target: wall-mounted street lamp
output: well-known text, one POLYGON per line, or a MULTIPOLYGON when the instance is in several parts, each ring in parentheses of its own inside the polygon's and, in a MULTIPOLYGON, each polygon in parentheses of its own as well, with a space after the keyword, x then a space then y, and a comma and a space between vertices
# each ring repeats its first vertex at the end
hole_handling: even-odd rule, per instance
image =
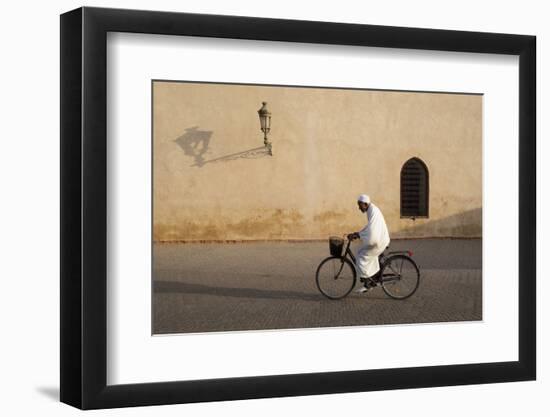
POLYGON ((271 114, 267 108, 267 102, 262 102, 262 107, 258 111, 261 126, 261 130, 264 134, 264 146, 267 148, 269 155, 272 155, 272 146, 271 142, 269 142, 267 138, 270 131, 271 119, 271 114))

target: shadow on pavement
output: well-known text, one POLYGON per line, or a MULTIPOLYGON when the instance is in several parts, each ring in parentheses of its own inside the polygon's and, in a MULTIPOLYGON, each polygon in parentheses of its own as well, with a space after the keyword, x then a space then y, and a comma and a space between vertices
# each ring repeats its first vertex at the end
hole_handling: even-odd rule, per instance
POLYGON ((154 293, 175 293, 198 294, 222 296, 226 297, 249 298, 278 299, 283 299, 287 300, 292 299, 298 300, 319 302, 324 300, 321 294, 317 295, 293 291, 264 290, 249 288, 213 287, 205 285, 188 283, 173 281, 154 281, 154 293))

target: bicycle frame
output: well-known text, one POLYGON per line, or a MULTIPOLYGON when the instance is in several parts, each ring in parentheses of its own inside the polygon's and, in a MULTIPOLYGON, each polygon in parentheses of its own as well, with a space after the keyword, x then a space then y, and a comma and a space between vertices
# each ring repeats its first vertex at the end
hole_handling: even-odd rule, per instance
POLYGON ((346 248, 342 257, 343 258, 349 257, 355 268, 356 259, 352 252, 350 248, 351 240, 347 239, 347 243, 346 248))
MULTIPOLYGON (((384 250, 379 256, 380 271, 382 271, 386 265, 386 260, 393 255, 401 254, 406 256, 416 265, 414 261, 411 257, 411 251, 391 251, 386 254, 384 250)), ((347 258, 351 261, 357 274, 356 260, 355 256, 350 248, 351 240, 347 238, 347 244, 344 253, 341 257, 343 259, 347 258)), ((381 277, 381 281, 388 281, 399 280, 401 273, 394 272, 393 274, 385 274, 381 277)), ((341 270, 340 270, 336 276, 339 276, 341 270)), ((342 266, 343 268, 343 261, 342 266)))
MULTIPOLYGON (((409 297, 415 292, 418 287, 420 276, 419 268, 411 257, 412 253, 409 251, 388 251, 389 245, 378 257, 380 265, 379 272, 372 276, 365 279, 359 277, 362 284, 368 289, 372 287, 381 286, 384 292, 390 297, 394 299, 404 299, 409 297), (410 271, 410 263, 416 269, 413 283, 414 287, 409 288, 406 293, 400 293, 403 287, 397 282, 402 281, 406 283, 409 283, 409 273, 405 274, 405 271, 410 271), (406 265, 406 270, 402 268, 406 265)), ((330 241, 331 255, 321 261, 316 272, 316 283, 319 291, 329 299, 340 299, 347 296, 354 289, 358 275, 358 269, 356 265, 357 259, 351 249, 351 244, 352 240, 347 239, 347 246, 338 254, 335 253, 332 246, 334 242, 330 241), (346 267, 346 281, 343 288, 345 292, 340 292, 335 295, 331 287, 325 287, 326 284, 331 285, 327 280, 338 280, 344 269, 346 267), (352 281, 349 281, 349 268, 344 266, 347 264, 353 273, 352 281), (337 259, 341 265, 330 263, 337 259), (328 267, 323 266, 328 262, 328 267), (330 267, 331 272, 327 272, 330 267), (320 274, 322 270, 326 272, 320 274)))

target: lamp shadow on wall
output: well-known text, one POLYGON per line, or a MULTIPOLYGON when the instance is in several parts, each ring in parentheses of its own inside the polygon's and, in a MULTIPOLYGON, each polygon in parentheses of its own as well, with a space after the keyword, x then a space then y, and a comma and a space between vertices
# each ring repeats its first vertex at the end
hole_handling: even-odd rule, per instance
POLYGON ((418 219, 419 223, 415 225, 413 221, 409 219, 411 226, 399 230, 392 233, 392 237, 399 238, 408 238, 441 236, 456 237, 467 237, 478 238, 482 236, 482 207, 469 210, 436 220, 424 219, 418 219))
POLYGON ((203 166, 205 162, 204 156, 208 151, 213 131, 200 130, 198 126, 195 126, 185 129, 185 133, 175 140, 176 144, 186 153, 184 154, 194 158, 195 162, 192 166, 203 166))
POLYGON ((270 156, 266 147, 262 146, 246 150, 207 160, 203 157, 210 151, 210 145, 213 131, 201 130, 197 126, 186 129, 184 134, 179 137, 175 140, 176 144, 184 151, 185 155, 194 158, 194 162, 191 166, 202 168, 206 164, 227 162, 240 159, 256 159, 270 156))

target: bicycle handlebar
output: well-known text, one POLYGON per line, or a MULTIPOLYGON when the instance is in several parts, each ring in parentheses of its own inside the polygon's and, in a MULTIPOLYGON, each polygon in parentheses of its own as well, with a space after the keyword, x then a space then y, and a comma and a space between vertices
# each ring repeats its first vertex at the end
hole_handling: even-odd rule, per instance
MULTIPOLYGON (((354 233, 344 234, 343 237, 345 238, 350 241, 356 240, 355 239, 351 239, 350 240, 349 235, 358 233, 356 232, 352 232, 354 233)), ((356 239, 359 239, 361 237, 358 234, 357 235, 356 239)))

